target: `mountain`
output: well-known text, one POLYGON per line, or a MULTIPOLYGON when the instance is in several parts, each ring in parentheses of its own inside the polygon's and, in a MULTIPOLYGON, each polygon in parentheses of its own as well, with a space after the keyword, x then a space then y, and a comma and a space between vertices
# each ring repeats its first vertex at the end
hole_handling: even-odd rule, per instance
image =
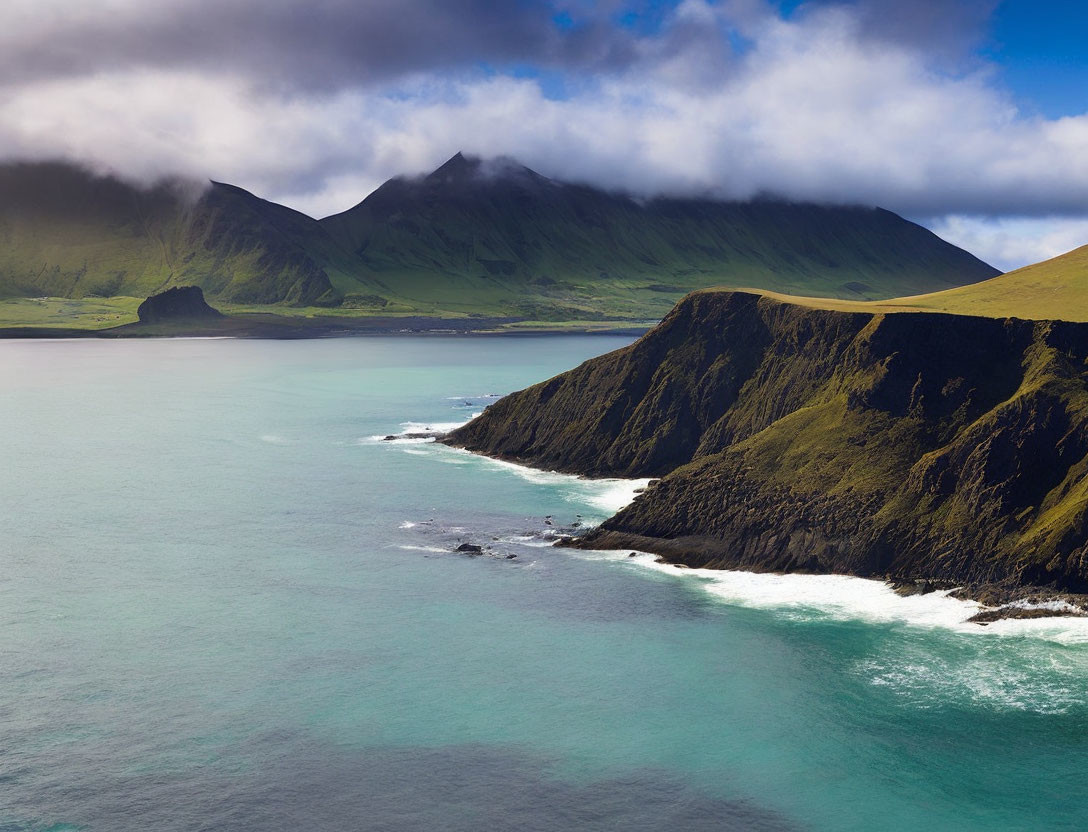
POLYGON ((967 586, 976 598, 1007 598, 1024 588, 1044 586, 1083 594, 1088 587, 1088 324, 916 313, 879 314, 818 309, 742 292, 706 291, 693 293, 639 342, 500 400, 445 440, 452 445, 535 466, 594 476, 661 476, 661 480, 579 543, 585 547, 645 549, 687 566, 840 573, 967 586))
POLYGON ((204 189, 179 181, 144 189, 58 163, 6 165, 0 168, 0 297, 37 296, 80 297, 146 296, 173 285, 196 284, 215 297, 231 302, 321 304, 334 299, 323 255, 335 247, 315 221, 295 211, 261 200, 238 188, 214 183, 204 189))
POLYGON ((319 221, 225 183, 196 184, 176 181, 143 188, 61 163, 12 163, 0 166, 0 298, 53 297, 79 299, 140 298, 180 285, 195 285, 228 313, 235 307, 325 307, 339 315, 491 316, 555 321, 659 319, 688 290, 712 285, 753 286, 794 293, 863 299, 932 291, 990 278, 997 271, 916 225, 882 209, 795 204, 765 200, 737 203, 690 199, 638 200, 588 187, 552 181, 509 160, 484 161, 457 155, 427 177, 391 179, 351 210, 319 221))
POLYGON ((354 251, 372 274, 416 302, 469 313, 481 306, 527 317, 661 317, 686 291, 717 285, 762 287, 789 293, 854 298, 878 298, 938 290, 992 277, 998 271, 920 227, 882 209, 799 204, 768 200, 741 202, 665 198, 643 201, 585 186, 552 181, 508 159, 483 161, 458 154, 427 177, 391 179, 351 210, 322 220, 322 225, 346 248, 354 251))

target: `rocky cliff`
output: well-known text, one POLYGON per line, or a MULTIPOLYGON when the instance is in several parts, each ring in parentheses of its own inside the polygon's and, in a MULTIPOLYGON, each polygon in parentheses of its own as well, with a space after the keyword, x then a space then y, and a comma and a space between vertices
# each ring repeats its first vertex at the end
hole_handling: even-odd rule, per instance
POLYGON ((690 295, 655 329, 632 345, 501 400, 445 441, 476 451, 547 468, 596 476, 660 476, 659 482, 578 544, 586 548, 641 548, 690 566, 843 573, 897 579, 954 581, 978 587, 1046 586, 1070 592, 1088 592, 1088 324, 920 313, 850 313, 808 308, 745 293, 705 291, 690 295))
POLYGON ((186 321, 222 318, 221 314, 206 303, 201 289, 195 285, 172 288, 148 298, 141 303, 137 311, 140 323, 158 323, 174 321, 186 321))

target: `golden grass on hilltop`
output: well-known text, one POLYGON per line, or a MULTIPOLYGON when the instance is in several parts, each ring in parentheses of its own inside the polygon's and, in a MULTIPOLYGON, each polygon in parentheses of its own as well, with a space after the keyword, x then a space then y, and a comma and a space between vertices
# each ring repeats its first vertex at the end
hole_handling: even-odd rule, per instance
POLYGON ((985 281, 942 291, 881 301, 861 302, 823 298, 800 297, 759 289, 742 289, 786 302, 814 308, 875 313, 928 311, 989 317, 1088 322, 1088 246, 1083 246, 1058 257, 1022 268, 985 281))

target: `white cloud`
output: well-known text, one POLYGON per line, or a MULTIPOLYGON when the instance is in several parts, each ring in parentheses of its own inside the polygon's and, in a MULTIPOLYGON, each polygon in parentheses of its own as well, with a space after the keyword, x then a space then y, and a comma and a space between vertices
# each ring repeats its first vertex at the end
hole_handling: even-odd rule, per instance
MULTIPOLYGON (((640 60, 624 70, 590 78, 564 100, 548 98, 536 80, 503 76, 417 74, 380 87, 356 86, 323 93, 268 88, 238 72, 229 75, 198 68, 129 69, 33 81, 0 89, 0 156, 79 157, 142 178, 173 171, 231 181, 319 216, 345 209, 391 174, 428 170, 459 149, 485 155, 509 154, 549 175, 646 193, 712 193, 737 198, 768 191, 797 199, 878 204, 914 216, 952 216, 935 227, 1001 267, 1056 248, 1058 222, 990 221, 985 217, 1083 215, 1088 201, 1088 115, 1051 121, 1021 115, 984 66, 959 76, 936 71, 917 47, 863 37, 856 15, 833 7, 788 22, 743 6, 687 0, 668 30, 676 47, 644 45, 640 60), (690 61, 691 55, 711 55, 712 35, 742 6, 751 47, 743 56, 730 56, 724 41, 716 60, 690 61)), ((1060 239, 1069 240, 1086 226, 1065 221, 1060 239)))
POLYGON ((1003 271, 1008 271, 1051 258, 1088 244, 1088 218, 986 218, 963 216, 950 216, 927 224, 938 236, 970 251, 1003 271))

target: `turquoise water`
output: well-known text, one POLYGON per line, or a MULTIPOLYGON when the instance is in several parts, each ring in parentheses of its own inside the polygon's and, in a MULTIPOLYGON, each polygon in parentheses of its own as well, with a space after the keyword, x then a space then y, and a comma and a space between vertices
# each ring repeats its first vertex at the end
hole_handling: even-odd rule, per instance
POLYGON ((375 436, 466 419, 492 399, 628 342, 602 337, 480 339, 384 338, 294 342, 210 340, 0 343, 0 830, 688 829, 857 830, 1085 829, 1088 822, 1088 631, 1069 621, 978 627, 960 624, 970 609, 944 598, 898 600, 870 582, 800 577, 700 576, 617 554, 573 553, 544 546, 545 515, 557 524, 600 521, 628 488, 530 472, 425 443, 375 441, 375 436), (493 547, 479 558, 450 553, 464 540, 493 547))

